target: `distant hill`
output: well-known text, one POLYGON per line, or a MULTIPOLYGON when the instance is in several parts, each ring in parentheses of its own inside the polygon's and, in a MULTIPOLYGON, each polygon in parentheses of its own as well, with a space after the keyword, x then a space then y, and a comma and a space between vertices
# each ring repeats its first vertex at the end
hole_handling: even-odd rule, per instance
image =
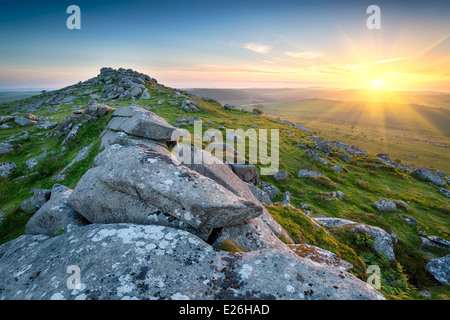
POLYGON ((256 88, 252 89, 217 89, 199 88, 186 90, 198 96, 211 98, 217 100, 223 104, 225 103, 239 105, 252 104, 268 102, 293 101, 313 98, 343 101, 375 101, 389 103, 417 104, 441 108, 450 109, 450 93, 426 91, 421 91, 409 92, 405 91, 399 92, 385 90, 379 91, 360 89, 353 89, 351 90, 315 87, 309 88, 286 88, 260 89, 256 88))
POLYGON ((39 94, 41 92, 39 91, 0 91, 0 104, 4 104, 9 102, 28 98, 39 94))

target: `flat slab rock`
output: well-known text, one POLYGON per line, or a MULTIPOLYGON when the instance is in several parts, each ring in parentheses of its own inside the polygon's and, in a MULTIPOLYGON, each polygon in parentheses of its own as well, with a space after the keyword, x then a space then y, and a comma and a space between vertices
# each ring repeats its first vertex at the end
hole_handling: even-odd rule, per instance
POLYGON ((155 140, 166 141, 173 141, 176 135, 172 136, 178 129, 169 124, 166 120, 150 111, 138 106, 128 106, 126 107, 121 107, 114 111, 112 120, 108 123, 108 127, 112 130, 121 131, 131 135, 155 140))
POLYGON ((213 250, 211 246, 190 233, 169 227, 122 224, 98 225, 94 224, 51 238, 41 235, 24 235, 0 247, 0 299, 49 300, 83 300, 156 299, 160 300, 209 299, 349 299, 385 299, 382 295, 352 275, 333 267, 318 265, 299 257, 294 252, 271 249, 246 253, 232 253, 213 250), (79 271, 79 282, 75 282, 73 275, 75 270, 79 271))

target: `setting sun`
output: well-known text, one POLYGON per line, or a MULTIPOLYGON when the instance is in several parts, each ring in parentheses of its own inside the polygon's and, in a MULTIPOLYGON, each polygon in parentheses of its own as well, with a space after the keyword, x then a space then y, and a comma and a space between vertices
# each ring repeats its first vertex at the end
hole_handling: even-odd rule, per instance
POLYGON ((373 86, 378 87, 380 87, 384 85, 384 81, 379 79, 376 79, 371 82, 373 86))

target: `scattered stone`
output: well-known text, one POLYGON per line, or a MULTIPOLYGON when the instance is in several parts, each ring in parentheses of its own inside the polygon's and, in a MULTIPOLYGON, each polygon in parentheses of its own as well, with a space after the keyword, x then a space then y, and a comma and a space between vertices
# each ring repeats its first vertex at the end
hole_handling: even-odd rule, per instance
POLYGON ((283 205, 291 205, 291 195, 289 191, 287 191, 283 193, 282 197, 282 201, 283 205))
POLYGON ((12 162, 0 163, 0 176, 4 177, 8 177, 11 173, 17 169, 17 165, 14 162, 10 161, 12 162))
POLYGON ((337 164, 330 167, 330 168, 338 172, 344 171, 344 169, 339 165, 337 164))
POLYGON ((79 130, 83 125, 83 122, 81 122, 76 124, 75 124, 68 134, 66 138, 63 140, 62 144, 66 144, 67 142, 75 140, 78 134, 79 130))
POLYGON ((439 192, 443 194, 447 197, 450 197, 450 190, 444 188, 440 188, 439 191, 439 192))
POLYGON ((417 226, 417 220, 413 218, 407 217, 402 217, 403 219, 404 220, 409 224, 413 226, 417 226))
POLYGON ((135 87, 135 88, 131 90, 130 95, 133 97, 135 97, 141 94, 142 93, 142 89, 138 87, 135 87))
POLYGON ((367 154, 366 152, 354 146, 350 145, 337 141, 334 141, 329 143, 331 146, 337 149, 342 149, 346 151, 351 155, 366 156, 367 154))
POLYGON ((12 145, 5 143, 0 143, 0 154, 4 154, 12 152, 12 145))
POLYGON ((28 119, 30 118, 22 117, 15 117, 14 120, 14 122, 21 126, 29 126, 35 123, 35 121, 28 119))
POLYGON ((142 100, 146 100, 151 99, 151 96, 149 92, 148 91, 144 91, 146 92, 143 92, 140 98, 142 100))
POLYGON ((345 196, 345 194, 341 191, 337 191, 336 194, 337 197, 340 198, 346 197, 345 196))
POLYGON ((234 105, 225 104, 224 107, 225 109, 230 110, 235 110, 238 108, 234 105))
POLYGON ((379 201, 372 204, 378 211, 396 211, 397 209, 396 202, 391 200, 389 201, 387 201, 384 199, 379 200, 379 201))
POLYGON ((307 169, 301 169, 298 174, 298 178, 313 177, 318 177, 325 176, 321 174, 307 169))
POLYGON ((55 151, 51 151, 49 152, 45 152, 38 156, 25 161, 25 165, 26 169, 31 170, 35 169, 39 164, 39 160, 41 160, 49 156, 53 156, 57 154, 56 153, 55 151))
POLYGON ((447 182, 439 176, 439 175, 428 170, 424 168, 418 168, 411 172, 411 175, 417 178, 417 179, 430 182, 435 185, 440 186, 444 186, 447 182))
POLYGON ((283 170, 284 171, 280 171, 273 175, 274 179, 277 180, 277 181, 286 179, 288 177, 287 172, 283 170))
POLYGON ((340 227, 352 225, 351 229, 354 231, 361 231, 365 232, 369 234, 374 238, 375 244, 374 248, 377 252, 381 254, 385 254, 388 259, 393 260, 395 259, 395 255, 393 249, 393 245, 392 236, 384 230, 377 227, 359 223, 349 220, 337 218, 321 217, 317 217, 312 220, 322 223, 326 228, 331 227, 340 227))
POLYGON ((426 246, 442 248, 448 250, 450 250, 450 241, 448 241, 439 237, 435 236, 426 236, 426 235, 423 237, 421 237, 422 243, 422 245, 426 246))
POLYGON ((442 284, 446 285, 450 283, 450 255, 443 256, 445 257, 431 259, 426 266, 426 270, 431 274, 432 274, 434 278, 442 284))
POLYGON ((307 133, 310 133, 315 134, 317 133, 308 129, 302 125, 300 124, 298 124, 292 127, 295 129, 299 129, 307 133))
POLYGON ((316 149, 320 150, 326 153, 328 153, 332 150, 332 146, 330 145, 328 141, 320 141, 316 143, 316 149))
POLYGON ((262 191, 263 191, 272 199, 276 197, 279 191, 280 190, 276 187, 268 183, 264 182, 262 182, 262 188, 261 186, 262 191))
POLYGON ((432 297, 432 293, 426 290, 423 290, 419 292, 420 295, 425 298, 430 298, 432 297))
POLYGON ((58 124, 57 122, 43 121, 38 121, 34 126, 35 128, 40 129, 47 129, 45 130, 51 129, 57 126, 58 124))

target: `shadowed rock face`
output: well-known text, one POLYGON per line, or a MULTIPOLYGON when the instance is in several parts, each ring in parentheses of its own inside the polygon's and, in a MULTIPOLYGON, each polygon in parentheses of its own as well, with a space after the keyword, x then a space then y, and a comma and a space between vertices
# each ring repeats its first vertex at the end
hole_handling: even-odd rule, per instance
POLYGON ((42 234, 52 236, 56 234, 60 228, 65 231, 69 230, 72 228, 81 227, 89 223, 83 217, 72 209, 67 200, 72 191, 71 189, 61 185, 55 184, 51 192, 51 196, 49 200, 43 204, 41 208, 36 212, 28 222, 25 229, 27 234, 42 234))
POLYGON ((0 247, 0 268, 3 272, 0 278, 1 299, 171 299, 175 300, 190 299, 384 299, 379 293, 352 275, 335 268, 310 262, 299 257, 290 250, 265 250, 239 254, 213 250, 211 246, 189 232, 162 226, 147 226, 128 224, 90 225, 50 239, 44 236, 22 236, 0 247), (68 267, 75 265, 80 270, 80 282, 78 287, 67 288, 67 283, 76 285, 69 280, 68 267))

